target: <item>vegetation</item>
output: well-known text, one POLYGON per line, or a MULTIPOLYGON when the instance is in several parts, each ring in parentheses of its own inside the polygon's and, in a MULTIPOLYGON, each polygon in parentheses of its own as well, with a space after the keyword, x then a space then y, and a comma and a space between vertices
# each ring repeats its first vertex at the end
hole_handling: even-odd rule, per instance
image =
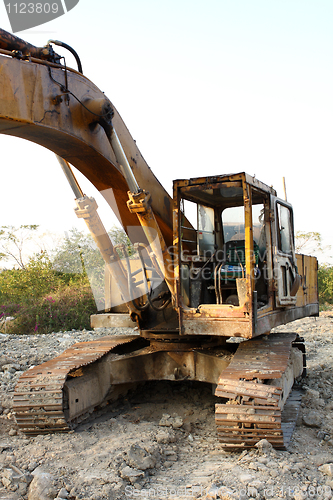
POLYGON ((333 302, 333 267, 326 264, 319 266, 318 275, 319 302, 322 309, 332 308, 333 302))
POLYGON ((15 265, 22 269, 25 267, 24 260, 24 247, 26 247, 28 241, 33 239, 34 233, 38 230, 38 225, 22 225, 17 228, 13 226, 2 226, 0 229, 0 260, 13 261, 15 265))
MULTIPOLYGON (((322 237, 320 233, 316 232, 307 232, 297 231, 295 240, 296 251, 300 253, 319 256, 322 255, 331 248, 327 246, 323 246, 322 237)), ((318 287, 320 308, 323 309, 332 308, 333 302, 333 266, 326 264, 320 264, 318 271, 318 287)))
POLYGON ((3 270, 0 274, 0 321, 3 320, 3 331, 5 327, 7 333, 47 333, 60 330, 89 328, 90 315, 96 312, 96 306, 86 273, 72 274, 62 273, 54 270, 51 261, 47 255, 41 254, 30 258, 24 268, 3 270), (14 317, 15 321, 5 321, 5 317, 14 317))
MULTIPOLYGON (((14 267, 0 271, 0 331, 19 334, 46 333, 62 330, 90 328, 90 315, 97 311, 96 301, 103 310, 104 263, 91 237, 75 229, 71 230, 63 241, 51 255, 43 250, 29 258, 24 257, 26 244, 31 241, 36 234, 38 226, 30 225, 17 228, 10 226, 0 227, 0 259, 14 263, 14 267), (14 317, 14 321, 4 321, 10 317, 14 317)), ((320 304, 322 308, 333 307, 333 266, 324 264, 319 266, 318 280, 320 304)), ((320 233, 296 233, 296 249, 305 253, 323 252, 320 233)), ((131 256, 134 252, 126 234, 119 228, 113 227, 109 234, 114 245, 122 244, 126 246, 128 254, 131 256)))
POLYGON ((330 248, 323 245, 321 233, 317 232, 310 232, 296 231, 295 242, 295 248, 297 253, 302 253, 308 255, 318 255, 324 252, 330 248))
MULTIPOLYGON (((97 311, 96 301, 100 302, 98 308, 103 309, 104 263, 91 237, 75 229, 71 230, 60 246, 50 255, 45 250, 33 255, 25 261, 23 256, 24 244, 32 238, 32 232, 36 231, 39 226, 21 226, 20 228, 6 227, 0 228, 1 253, 0 259, 15 261, 16 266, 10 269, 3 269, 0 273, 0 331, 19 334, 30 333, 49 333, 53 331, 90 328, 90 315, 97 311), (12 321, 5 321, 10 317, 16 318, 12 321)), ((131 247, 128 239, 121 229, 115 227, 109 232, 114 244, 125 243, 131 254, 131 247)))

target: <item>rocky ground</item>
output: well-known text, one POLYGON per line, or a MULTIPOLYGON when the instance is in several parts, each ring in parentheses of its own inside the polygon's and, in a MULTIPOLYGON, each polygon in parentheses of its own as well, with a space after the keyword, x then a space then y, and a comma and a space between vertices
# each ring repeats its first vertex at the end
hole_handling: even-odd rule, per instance
MULTIPOLYGON (((137 498, 146 499, 219 499, 230 500, 256 498, 257 500, 282 498, 300 500, 307 498, 331 499, 333 490, 333 377, 333 313, 322 313, 319 319, 310 318, 279 328, 283 330, 296 331, 305 337, 308 359, 308 374, 303 384, 305 392, 298 424, 288 451, 275 451, 265 440, 253 451, 224 452, 217 441, 214 419, 214 405, 216 400, 210 386, 193 383, 160 382, 147 384, 113 405, 106 413, 80 426, 69 434, 40 436, 28 438, 18 432, 12 410, 12 398, 15 384, 20 375, 31 366, 50 359, 76 342, 94 339, 106 332, 62 332, 48 335, 28 336, 0 335, 0 499, 19 500, 87 499, 91 500, 137 498)), ((124 333, 118 329, 111 333, 124 333)))

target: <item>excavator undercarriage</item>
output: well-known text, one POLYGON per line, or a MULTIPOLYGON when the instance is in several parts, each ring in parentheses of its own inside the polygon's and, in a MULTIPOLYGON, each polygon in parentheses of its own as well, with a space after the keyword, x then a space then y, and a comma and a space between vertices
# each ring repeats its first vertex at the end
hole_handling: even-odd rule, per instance
POLYGON ((97 409, 121 396, 137 384, 152 380, 190 380, 212 383, 219 401, 216 405, 217 434, 225 448, 248 448, 264 437, 279 449, 287 448, 296 420, 302 393, 292 387, 305 371, 304 342, 294 333, 271 333, 273 328, 302 317, 318 315, 317 263, 316 258, 295 254, 292 206, 285 200, 279 199, 274 189, 243 172, 235 174, 174 180, 172 198, 156 179, 112 103, 82 72, 81 62, 74 50, 62 42, 51 40, 45 47, 37 48, 0 29, 0 133, 19 137, 42 145, 55 153, 74 193, 77 216, 85 222, 105 263, 105 309, 92 317, 92 326, 119 326, 113 321, 117 315, 133 326, 135 335, 113 336, 75 345, 56 358, 28 370, 19 380, 14 392, 14 409, 19 427, 27 435, 69 431, 97 409), (107 201, 134 246, 135 254, 130 256, 127 248, 114 246, 98 215, 96 201, 83 193, 74 175, 71 164, 87 177, 107 201), (71 50, 78 64, 78 71, 67 67, 52 49, 52 44, 71 50))
POLYGON ((221 403, 216 404, 216 420, 218 436, 224 448, 249 448, 264 437, 277 448, 284 449, 288 446, 295 425, 301 398, 301 391, 291 390, 296 379, 300 379, 305 369, 304 343, 296 334, 280 334, 240 343, 219 343, 210 339, 199 342, 195 339, 186 339, 182 342, 149 341, 137 335, 105 337, 95 341, 76 344, 58 357, 29 370, 21 377, 16 387, 14 397, 14 408, 19 429, 28 435, 55 432, 67 432, 107 402, 113 401, 140 383, 153 380, 195 381, 210 382, 215 388, 215 395, 221 398, 221 403))

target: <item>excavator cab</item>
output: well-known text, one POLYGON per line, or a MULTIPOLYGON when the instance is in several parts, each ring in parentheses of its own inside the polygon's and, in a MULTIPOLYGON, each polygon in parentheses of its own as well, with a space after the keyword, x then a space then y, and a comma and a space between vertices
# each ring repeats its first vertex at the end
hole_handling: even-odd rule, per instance
POLYGON ((290 204, 277 198, 275 190, 244 173, 231 175, 174 181, 174 207, 175 275, 179 282, 178 307, 182 309, 181 320, 183 331, 191 331, 191 323, 194 319, 203 327, 199 331, 206 331, 204 324, 209 318, 211 324, 215 325, 214 331, 219 335, 252 337, 262 333, 269 317, 270 328, 279 324, 279 311, 288 306, 295 306, 297 301, 296 295, 301 281, 298 271, 294 245, 293 212, 290 204))
POLYGON ((245 193, 252 195, 244 200, 244 187, 242 180, 231 180, 229 175, 228 179, 221 182, 212 182, 207 186, 192 186, 179 188, 181 210, 180 235, 180 277, 182 285, 182 295, 185 306, 197 308, 202 303, 239 306, 241 298, 240 283, 246 279, 247 275, 257 294, 260 308, 268 303, 268 283, 269 277, 267 263, 269 249, 266 242, 270 239, 269 216, 270 204, 267 192, 252 189, 247 184, 245 193), (195 215, 194 227, 187 227, 184 223, 186 215, 191 221, 191 210, 195 215), (246 257, 247 252, 251 259, 251 275, 247 274, 246 257), (245 218, 247 218, 248 230, 248 242, 246 238, 245 218), (245 210, 246 204, 248 205, 246 214, 245 210))

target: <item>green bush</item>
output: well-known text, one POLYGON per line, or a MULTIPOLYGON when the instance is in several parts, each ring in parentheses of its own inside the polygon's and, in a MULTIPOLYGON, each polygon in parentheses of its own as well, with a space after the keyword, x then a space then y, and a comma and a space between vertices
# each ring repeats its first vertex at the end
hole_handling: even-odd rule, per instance
POLYGON ((96 308, 93 296, 89 285, 72 284, 71 286, 63 286, 56 292, 51 295, 35 298, 22 304, 17 308, 13 307, 11 313, 12 314, 8 314, 9 308, 5 311, 6 315, 13 315, 16 319, 7 323, 5 332, 15 334, 48 333, 62 330, 62 331, 74 329, 78 330, 90 328, 90 315, 96 312, 96 308))
POLYGON ((321 265, 318 270, 318 282, 319 302, 321 306, 329 305, 333 305, 333 266, 321 265))
POLYGON ((33 298, 41 297, 46 294, 58 288, 62 281, 61 274, 53 271, 51 261, 47 255, 44 253, 35 256, 31 258, 24 268, 3 270, 0 274, 0 297, 2 301, 7 301, 21 303, 29 301, 33 298))
POLYGON ((96 306, 86 274, 71 274, 55 271, 48 256, 44 254, 32 257, 24 269, 15 269, 3 270, 0 274, 0 297, 1 301, 0 312, 0 320, 12 315, 15 319, 7 323, 6 328, 2 322, 1 332, 6 329, 6 333, 20 334, 43 333, 49 333, 53 331, 90 328, 90 315, 96 312, 96 306))
MULTIPOLYGON (((90 315, 96 313, 96 307, 94 297, 90 285, 93 287, 96 301, 103 307, 104 279, 104 262, 91 236, 84 233, 74 228, 67 233, 67 237, 52 252, 52 259, 45 251, 30 258, 27 263, 22 259, 26 240, 30 240, 39 227, 34 225, 16 227, 10 226, 0 226, 0 259, 14 261, 18 269, 5 269, 0 272, 0 331, 17 334, 48 333, 53 331, 90 328, 90 315), (4 319, 9 316, 14 317, 13 321, 5 323, 4 319)), ((114 226, 109 233, 111 239, 114 245, 121 244, 125 245, 129 257, 134 253, 134 249, 124 231, 114 226)))

